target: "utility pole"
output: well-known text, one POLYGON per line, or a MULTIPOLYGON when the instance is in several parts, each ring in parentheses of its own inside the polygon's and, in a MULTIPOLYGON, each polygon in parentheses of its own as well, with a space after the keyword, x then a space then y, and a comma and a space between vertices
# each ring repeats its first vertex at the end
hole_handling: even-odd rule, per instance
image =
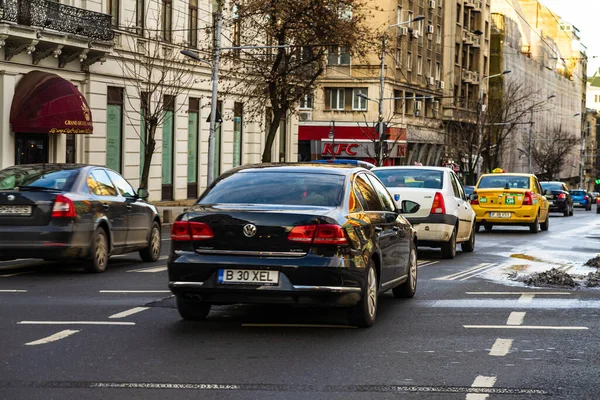
POLYGON ((378 107, 378 134, 379 144, 377 156, 377 166, 382 166, 383 160, 383 145, 384 135, 383 112, 384 84, 385 75, 385 59, 386 37, 385 32, 382 37, 381 69, 380 74, 380 85, 378 107))
POLYGON ((329 137, 332 141, 331 150, 332 148, 332 160, 335 160, 335 120, 332 120, 331 122, 332 124, 330 130, 329 137))
POLYGON ((581 138, 580 151, 579 175, 580 182, 579 185, 579 189, 584 189, 583 178, 584 180, 583 174, 584 170, 583 165, 584 167, 585 149, 585 145, 584 140, 585 142, 584 132, 582 129, 580 133, 581 138))
POLYGON ((214 178, 215 156, 214 152, 215 144, 215 135, 217 115, 218 91, 219 61, 221 48, 221 36, 223 19, 222 10, 222 0, 215 0, 216 6, 216 21, 212 68, 212 85, 211 108, 209 131, 208 150, 207 177, 207 187, 210 186, 214 178))
POLYGON ((528 173, 531 174, 532 172, 532 156, 533 134, 533 110, 530 110, 529 132, 528 143, 528 173))

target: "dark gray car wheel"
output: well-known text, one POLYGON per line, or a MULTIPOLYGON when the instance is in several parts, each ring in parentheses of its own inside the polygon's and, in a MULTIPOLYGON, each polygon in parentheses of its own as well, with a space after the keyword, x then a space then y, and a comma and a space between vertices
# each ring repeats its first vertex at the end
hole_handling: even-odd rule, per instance
POLYGON ((148 242, 148 247, 143 249, 139 252, 141 259, 145 262, 155 262, 159 260, 161 249, 161 236, 160 227, 157 222, 154 222, 151 229, 148 242))
POLYGON ((418 272, 417 259, 417 251, 416 246, 413 241, 411 244, 409 258, 408 274, 408 278, 405 282, 398 286, 393 288, 392 292, 395 298, 413 298, 416 292, 418 272))
POLYGON ((473 225, 471 234, 469 238, 466 242, 461 243, 461 248, 463 252, 473 252, 475 247, 475 225, 473 225))
POLYGON ((457 227, 454 227, 452 234, 450 238, 447 242, 443 243, 441 247, 442 257, 446 259, 451 259, 455 258, 456 254, 456 247, 457 227))
POLYGON ((192 321, 200 321, 206 319, 209 313, 211 308, 211 304, 207 303, 188 300, 183 298, 179 296, 176 296, 176 301, 177 309, 182 319, 192 321))
POLYGON ((375 322, 378 302, 378 280, 374 262, 371 258, 367 266, 365 286, 360 301, 348 311, 348 321, 351 325, 363 328, 372 326, 375 322))
POLYGON ((109 255, 109 244, 105 230, 102 228, 97 228, 92 237, 92 241, 90 249, 90 258, 84 266, 84 271, 91 273, 100 273, 105 271, 107 266, 109 255))

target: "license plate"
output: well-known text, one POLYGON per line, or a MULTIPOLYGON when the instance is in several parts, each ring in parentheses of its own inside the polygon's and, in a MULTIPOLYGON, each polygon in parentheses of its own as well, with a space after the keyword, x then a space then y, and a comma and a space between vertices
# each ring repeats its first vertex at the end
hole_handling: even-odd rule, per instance
POLYGON ((27 216, 31 215, 32 211, 32 207, 30 206, 8 205, 0 205, 0 215, 12 215, 27 216))
POLYGON ((227 269, 220 269, 217 282, 225 284, 241 284, 264 285, 277 285, 279 281, 279 271, 261 270, 249 270, 227 269))
POLYGON ((575 202, 572 204, 576 205, 580 205, 582 203, 579 202, 575 202))
POLYGON ((501 212, 491 212, 490 215, 491 218, 511 218, 511 213, 501 212))

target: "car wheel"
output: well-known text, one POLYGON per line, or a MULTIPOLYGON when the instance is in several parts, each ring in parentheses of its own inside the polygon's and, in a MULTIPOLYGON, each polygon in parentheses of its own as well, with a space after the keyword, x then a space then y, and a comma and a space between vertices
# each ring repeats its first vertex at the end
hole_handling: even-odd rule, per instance
POLYGON ((549 215, 547 215, 546 220, 540 226, 542 231, 548 231, 549 227, 550 221, 549 215))
POLYGON ((470 236, 468 240, 468 241, 461 243, 461 248, 463 252, 473 252, 475 247, 475 225, 474 225, 470 236))
POLYGON ((480 223, 476 223, 475 226, 475 231, 476 233, 480 232, 481 225, 480 223))
POLYGON ((530 232, 533 233, 538 233, 539 231, 540 224, 539 223, 539 216, 537 216, 534 222, 535 223, 530 224, 530 232))
POLYGON ((192 321, 200 321, 206 319, 209 313, 211 308, 211 304, 203 302, 193 301, 187 300, 177 295, 176 300, 177 309, 182 319, 192 321))
POLYGON ((571 206, 570 209, 569 216, 573 216, 574 214, 574 206, 571 206))
POLYGON ((417 251, 416 246, 413 241, 411 244, 409 258, 408 278, 405 282, 398 286, 393 288, 392 292, 395 298, 413 298, 416 292, 418 271, 417 266, 417 251))
POLYGON ((443 243, 441 248, 442 256, 443 258, 448 259, 452 259, 455 257, 456 253, 456 243, 457 229, 458 228, 454 227, 451 237, 447 242, 443 243))
POLYGON ((563 213, 563 216, 566 217, 570 216, 571 214, 569 208, 567 207, 569 206, 565 207, 565 209, 563 213))
POLYGON ((151 229, 148 243, 148 247, 143 249, 139 252, 141 259, 145 262, 155 262, 159 259, 160 255, 161 247, 161 236, 160 227, 157 222, 154 222, 151 229))
POLYGON ((586 211, 591 211, 591 205, 589 205, 586 207, 586 211))
POLYGON ((374 261, 370 260, 367 267, 367 277, 361 300, 348 311, 348 322, 352 325, 364 328, 372 326, 375 321, 377 309, 378 295, 378 284, 374 261))
POLYGON ((84 266, 85 271, 91 273, 100 273, 105 271, 107 266, 109 255, 109 246, 107 236, 105 230, 102 228, 97 228, 93 235, 90 251, 91 257, 84 266))
POLYGON ((485 231, 492 231, 493 227, 493 225, 491 224, 484 224, 484 227, 485 231))

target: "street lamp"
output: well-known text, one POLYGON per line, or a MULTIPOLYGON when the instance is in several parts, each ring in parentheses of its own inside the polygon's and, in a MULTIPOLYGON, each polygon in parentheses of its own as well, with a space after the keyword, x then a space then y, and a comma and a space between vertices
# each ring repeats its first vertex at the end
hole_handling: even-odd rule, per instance
MULTIPOLYGON (((379 117, 378 115, 379 128, 378 132, 380 142, 383 135, 383 103, 384 93, 385 71, 385 61, 386 43, 387 37, 386 33, 389 29, 416 22, 426 19, 424 15, 419 15, 411 20, 401 22, 388 26, 384 31, 382 37, 382 44, 380 80, 379 101, 378 107, 379 117)), ((383 157, 383 146, 379 146, 377 157, 377 162, 380 167, 383 157)))

